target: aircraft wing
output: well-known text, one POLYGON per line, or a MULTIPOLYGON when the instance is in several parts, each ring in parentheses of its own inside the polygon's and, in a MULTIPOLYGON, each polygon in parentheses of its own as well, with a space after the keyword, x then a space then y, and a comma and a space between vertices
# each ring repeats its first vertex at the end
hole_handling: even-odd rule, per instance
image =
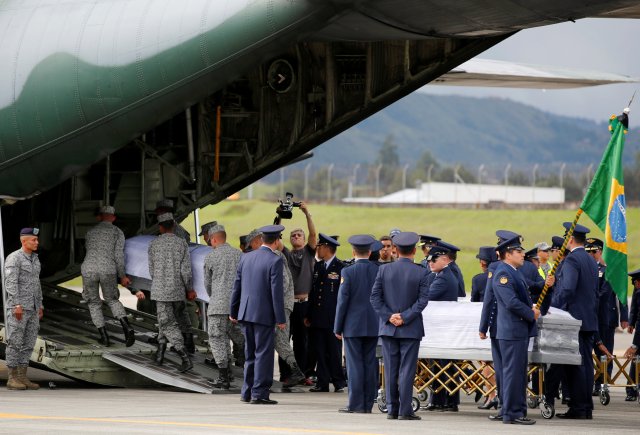
POLYGON ((640 78, 610 73, 599 72, 557 67, 533 65, 494 60, 476 58, 468 61, 455 68, 431 82, 430 85, 465 86, 545 89, 560 89, 584 87, 620 83, 639 83, 640 78))

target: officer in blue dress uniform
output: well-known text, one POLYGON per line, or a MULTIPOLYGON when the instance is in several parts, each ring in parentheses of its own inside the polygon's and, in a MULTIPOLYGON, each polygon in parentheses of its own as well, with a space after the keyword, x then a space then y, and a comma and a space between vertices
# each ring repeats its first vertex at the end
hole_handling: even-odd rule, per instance
POLYGON ((395 236, 393 241, 399 257, 395 262, 380 266, 371 295, 371 303, 379 318, 379 335, 382 341, 382 348, 385 367, 385 385, 388 419, 421 420, 412 411, 411 401, 420 340, 424 335, 422 312, 428 303, 427 271, 422 267, 414 263, 418 234, 411 232, 401 232, 395 236))
POLYGON ((472 278, 471 302, 482 302, 484 297, 488 274, 488 269, 489 265, 497 260, 495 251, 495 247, 489 246, 481 246, 476 257, 480 263, 481 268, 483 272, 476 275, 472 278))
POLYGON ((240 322, 245 336, 245 354, 244 381, 241 393, 241 401, 253 404, 277 404, 277 401, 269 399, 270 389, 273 381, 275 325, 282 330, 287 326, 284 307, 283 272, 284 268, 283 257, 273 251, 277 249, 283 225, 270 225, 261 228, 263 243, 259 248, 241 257, 233 290, 231 295, 229 317, 232 322, 240 322))
MULTIPOLYGON (((451 267, 452 261, 448 255, 451 250, 444 245, 453 246, 445 242, 439 241, 438 245, 431 247, 427 260, 433 273, 428 295, 429 301, 457 301, 459 288, 457 276, 451 267)), ((431 402, 426 410, 433 410, 457 412, 459 401, 459 390, 451 396, 444 388, 442 390, 431 395, 431 402)), ((456 377, 456 372, 453 368, 449 371, 449 375, 454 378, 456 377)), ((440 360, 439 362, 443 367, 450 362, 450 360, 440 360)), ((454 385, 449 385, 449 387, 454 387, 454 385)))
MULTIPOLYGON (((502 358, 497 337, 497 301, 495 297, 493 286, 493 279, 496 269, 501 263, 497 261, 492 263, 488 266, 487 283, 485 289, 479 329, 479 335, 482 340, 487 339, 487 332, 491 339, 491 347, 493 367, 495 375, 496 386, 499 396, 501 395, 502 367, 502 358)), ((499 230, 495 233, 498 238, 497 246, 508 240, 518 237, 518 234, 505 230, 499 230)), ((495 421, 502 421, 502 416, 500 413, 496 415, 490 415, 489 419, 495 421)), ((489 402, 481 409, 491 409, 491 405, 497 408, 497 400, 489 406, 489 402)), ((497 248, 493 248, 495 253, 497 248)))
POLYGON ((533 248, 533 249, 525 253, 525 263, 518 269, 525 279, 530 296, 533 302, 537 302, 545 283, 544 279, 540 274, 537 266, 527 258, 537 254, 537 248, 533 248))
MULTIPOLYGON (((606 278, 606 266, 603 261, 602 256, 602 252, 604 245, 602 240, 595 238, 587 238, 585 246, 585 250, 593 257, 597 264, 599 275, 598 323, 598 333, 595 340, 594 352, 600 358, 605 355, 609 355, 613 352, 616 328, 620 325, 623 330, 628 328, 628 312, 626 304, 621 304, 606 278)), ((600 374, 594 381, 593 396, 598 396, 603 379, 600 374)), ((613 364, 608 364, 608 374, 611 376, 613 364)))
POLYGON ((304 322, 310 329, 310 337, 317 356, 316 385, 309 390, 313 392, 329 392, 329 382, 333 383, 335 392, 343 392, 346 383, 342 366, 342 343, 335 335, 333 331, 335 321, 337 302, 343 264, 335 255, 337 247, 341 244, 333 237, 320 233, 316 247, 316 251, 319 261, 315 264, 314 269, 312 288, 309 294, 309 308, 304 322))
POLYGON ((450 258, 451 262, 448 267, 450 267, 458 281, 458 288, 457 297, 465 297, 466 295, 464 280, 462 273, 459 267, 456 262, 457 254, 461 249, 456 246, 451 244, 438 239, 434 246, 438 246, 443 247, 448 250, 446 255, 450 258))
MULTIPOLYGON (((628 350, 629 357, 637 355, 637 348, 640 344, 638 341, 640 333, 640 269, 638 269, 629 273, 633 290, 629 313, 629 320, 628 333, 635 333, 633 343, 628 350)), ((638 390, 633 387, 627 387, 626 390, 627 395, 624 401, 635 401, 638 397, 638 390)), ((633 362, 631 365, 630 374, 631 379, 635 379, 636 373, 636 366, 633 362)))
MULTIPOLYGON (((598 329, 598 321, 597 317, 599 282, 597 265, 585 250, 586 234, 590 232, 589 228, 576 224, 573 234, 568 240, 567 248, 570 252, 564 258, 560 272, 556 276, 551 301, 551 306, 567 311, 575 318, 582 321, 579 336, 579 348, 583 363, 579 366, 571 366, 564 370, 569 395, 571 399, 567 413, 556 414, 557 418, 572 419, 591 419, 593 408, 592 392, 594 377, 593 361, 592 356, 594 341, 594 334, 598 329)), ((562 225, 568 230, 571 226, 571 222, 566 222, 562 225)))
POLYGON ((502 361, 501 398, 503 404, 502 415, 502 422, 506 424, 519 424, 528 425, 535 424, 535 420, 527 418, 526 391, 527 382, 528 346, 530 338, 537 334, 536 320, 541 313, 533 304, 529 295, 526 282, 522 275, 517 270, 524 262, 524 250, 521 245, 522 238, 518 236, 503 242, 497 246, 502 261, 497 267, 492 281, 492 285, 497 304, 497 329, 496 333, 502 361))
POLYGON ((354 264, 342 269, 341 282, 339 289, 334 330, 336 337, 344 342, 348 380, 348 391, 349 399, 347 407, 341 408, 339 412, 354 413, 371 413, 377 390, 378 380, 378 363, 376 357, 376 348, 378 337, 378 321, 377 316, 370 302, 371 292, 378 270, 378 266, 369 260, 372 247, 377 241, 371 235, 355 235, 348 239, 353 249, 354 264))

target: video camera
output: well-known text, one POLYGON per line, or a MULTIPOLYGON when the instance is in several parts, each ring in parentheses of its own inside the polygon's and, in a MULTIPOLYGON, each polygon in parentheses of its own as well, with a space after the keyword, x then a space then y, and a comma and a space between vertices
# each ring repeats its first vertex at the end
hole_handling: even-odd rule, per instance
POLYGON ((279 205, 276 210, 279 219, 292 219, 292 211, 293 207, 300 207, 301 202, 296 202, 292 200, 293 194, 289 192, 286 192, 285 199, 284 201, 279 198, 279 205))

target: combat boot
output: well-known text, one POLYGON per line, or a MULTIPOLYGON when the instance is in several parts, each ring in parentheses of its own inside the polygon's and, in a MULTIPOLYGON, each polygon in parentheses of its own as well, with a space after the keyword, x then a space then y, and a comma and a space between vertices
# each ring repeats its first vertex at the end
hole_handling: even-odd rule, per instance
POLYGON ((133 329, 130 325, 127 317, 123 317, 119 319, 126 339, 126 347, 131 347, 135 342, 135 333, 133 329))
POLYGON ((183 333, 184 343, 184 347, 186 351, 190 354, 194 354, 195 352, 195 345, 193 335, 192 333, 183 333))
POLYGON ((100 338, 97 343, 99 343, 106 347, 110 346, 110 340, 105 326, 100 328, 98 328, 98 330, 100 334, 100 338))
POLYGON ((219 371, 219 376, 217 380, 216 379, 215 387, 227 390, 230 388, 229 368, 220 368, 219 371))
POLYGON ((17 377, 20 382, 24 385, 25 385, 27 390, 37 390, 40 388, 39 384, 31 382, 27 377, 26 375, 28 367, 26 366, 20 366, 16 369, 17 373, 17 377))
POLYGON ((17 375, 17 368, 8 368, 8 373, 7 390, 26 390, 27 386, 22 383, 19 379, 17 375))
POLYGON ((178 368, 179 372, 185 372, 192 369, 193 368, 193 364, 189 356, 185 351, 184 349, 182 350, 176 350, 177 353, 180 357, 182 359, 182 363, 179 369, 178 368))
POLYGON ((160 342, 162 343, 158 343, 157 349, 155 357, 155 363, 160 366, 163 364, 165 352, 167 347, 167 343, 165 342, 160 342))
POLYGON ((299 368, 296 362, 290 363, 291 374, 283 385, 284 388, 289 388, 293 387, 297 385, 306 379, 306 377, 299 368))

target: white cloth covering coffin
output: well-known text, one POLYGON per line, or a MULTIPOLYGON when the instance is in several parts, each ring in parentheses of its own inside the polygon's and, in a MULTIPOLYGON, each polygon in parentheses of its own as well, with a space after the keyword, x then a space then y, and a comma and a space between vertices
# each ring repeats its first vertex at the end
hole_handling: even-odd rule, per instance
MULTIPOLYGON (((420 344, 419 357, 433 359, 475 360, 492 361, 490 339, 480 340, 478 332, 482 307, 482 303, 462 302, 430 302, 423 313, 423 321, 425 329, 425 335, 420 344)), ((575 319, 566 312, 552 307, 548 314, 538 320, 538 336, 531 341, 529 347, 529 362, 534 363, 555 363, 577 365, 581 363, 578 345, 578 335, 581 324, 580 320, 575 319)))
MULTIPOLYGON (((151 289, 151 278, 149 273, 148 256, 148 251, 149 245, 156 236, 146 235, 131 237, 125 241, 125 267, 126 273, 132 280, 132 288, 147 290, 151 289)), ((208 303, 209 297, 204 287, 204 261, 207 255, 212 251, 212 247, 197 244, 189 243, 189 249, 192 267, 192 283, 198 299, 208 303)))

